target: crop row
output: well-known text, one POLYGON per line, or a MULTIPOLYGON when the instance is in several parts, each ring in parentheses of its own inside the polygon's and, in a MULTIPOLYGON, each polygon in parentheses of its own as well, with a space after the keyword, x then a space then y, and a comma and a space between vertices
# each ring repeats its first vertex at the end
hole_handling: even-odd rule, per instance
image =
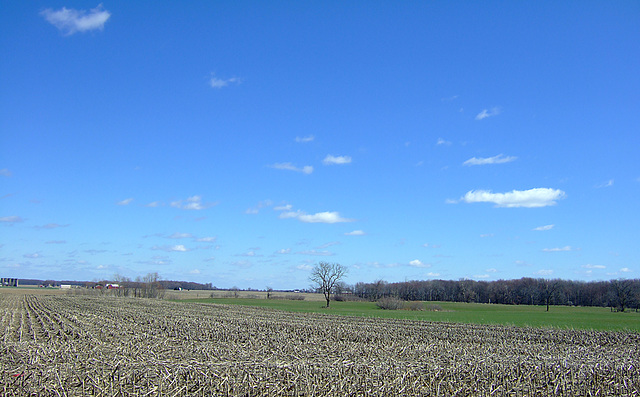
POLYGON ((0 293, 0 330, 0 394, 7 395, 185 396, 198 395, 486 395, 502 396, 521 395, 638 395, 640 391, 640 335, 633 333, 600 332, 436 323, 279 312, 270 309, 122 298, 75 296, 4 296, 0 293))

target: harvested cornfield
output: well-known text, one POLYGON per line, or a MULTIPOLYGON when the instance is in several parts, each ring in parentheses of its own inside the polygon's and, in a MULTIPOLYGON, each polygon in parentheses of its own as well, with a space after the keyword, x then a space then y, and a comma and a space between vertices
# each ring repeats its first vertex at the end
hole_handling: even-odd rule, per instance
POLYGON ((635 333, 596 332, 435 323, 291 313, 244 307, 108 297, 11 295, 0 294, 0 394, 10 396, 189 396, 230 395, 257 396, 346 396, 455 395, 530 396, 569 395, 573 396, 638 395, 640 391, 640 335, 635 333))

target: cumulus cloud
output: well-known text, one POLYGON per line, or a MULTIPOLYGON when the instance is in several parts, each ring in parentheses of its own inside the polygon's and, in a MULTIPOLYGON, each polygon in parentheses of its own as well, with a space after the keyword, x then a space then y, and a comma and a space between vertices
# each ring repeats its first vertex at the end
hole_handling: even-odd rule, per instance
POLYGON ((40 14, 50 23, 66 35, 71 35, 77 32, 85 32, 93 30, 102 30, 105 24, 112 14, 108 11, 103 9, 102 3, 95 8, 88 11, 84 10, 68 9, 64 7, 59 10, 45 9, 40 14))
POLYGON ((499 107, 494 107, 490 109, 484 109, 474 118, 477 120, 482 120, 489 117, 495 116, 499 114, 500 114, 501 110, 499 107))
POLYGON ((565 247, 547 248, 542 249, 543 252, 566 252, 571 251, 573 250, 571 246, 563 246, 565 247))
POLYGON ((503 154, 499 154, 499 155, 491 157, 485 158, 478 158, 474 157, 467 160, 462 165, 468 166, 477 165, 500 164, 514 161, 518 158, 514 156, 504 156, 503 154))
POLYGON ((547 231, 553 229, 555 225, 554 224, 550 224, 548 225, 540 226, 533 229, 531 230, 536 231, 547 231))
POLYGON ((353 231, 344 233, 344 235, 351 236, 362 236, 367 234, 364 231, 360 230, 355 230, 353 231))
POLYGON ((313 214, 299 214, 295 217, 299 220, 306 223, 333 223, 352 222, 353 220, 341 217, 338 212, 321 212, 313 214))
POLYGON ((313 141, 316 138, 312 135, 307 135, 309 136, 300 137, 296 137, 295 140, 296 142, 301 143, 305 143, 313 141))
POLYGON ((124 206, 129 205, 135 199, 131 198, 128 198, 118 202, 117 201, 117 205, 124 206))
POLYGON ((409 265, 413 267, 426 268, 430 267, 431 265, 423 263, 423 262, 417 259, 416 259, 409 262, 409 265))
POLYGON ((162 246, 154 246, 150 249, 155 250, 157 250, 169 252, 185 252, 189 251, 189 249, 183 245, 175 245, 169 246, 166 245, 162 246))
POLYGON ((221 79, 216 77, 212 74, 209 81, 209 85, 213 88, 216 89, 220 89, 224 87, 228 86, 231 84, 237 84, 241 83, 241 79, 234 77, 226 79, 221 79))
MULTIPOLYGON (((479 203, 483 202, 494 203, 496 207, 513 208, 520 207, 531 208, 555 205, 557 200, 566 198, 566 194, 562 190, 546 188, 535 188, 523 191, 515 190, 504 193, 494 193, 489 190, 481 190, 469 191, 459 200, 468 203, 479 203)), ((447 200, 452 203, 458 202, 454 200, 447 200)))
POLYGON ((323 159, 323 164, 328 165, 340 165, 347 164, 351 163, 352 159, 350 156, 338 156, 328 155, 323 159))
POLYGON ((178 208, 186 210, 201 210, 209 208, 218 204, 214 202, 204 203, 203 204, 201 196, 196 195, 188 198, 185 200, 178 200, 171 203, 172 207, 178 208))
POLYGON ((281 170, 287 170, 304 173, 305 174, 311 174, 313 171, 313 166, 304 166, 301 168, 295 166, 291 163, 288 162, 284 163, 275 163, 269 167, 281 170))

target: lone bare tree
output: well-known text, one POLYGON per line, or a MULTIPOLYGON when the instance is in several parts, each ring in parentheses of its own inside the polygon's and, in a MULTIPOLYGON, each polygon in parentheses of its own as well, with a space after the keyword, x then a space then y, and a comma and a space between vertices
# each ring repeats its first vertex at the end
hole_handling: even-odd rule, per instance
POLYGON ((347 274, 347 268, 337 263, 332 264, 325 262, 318 262, 312 270, 309 280, 323 293, 326 300, 326 307, 329 308, 331 294, 335 288, 337 283, 347 274))

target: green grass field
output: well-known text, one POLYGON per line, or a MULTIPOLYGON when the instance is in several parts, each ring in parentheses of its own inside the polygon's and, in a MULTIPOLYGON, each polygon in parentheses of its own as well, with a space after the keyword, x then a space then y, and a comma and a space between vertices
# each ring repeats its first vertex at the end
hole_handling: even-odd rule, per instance
POLYGON ((389 318, 444 322, 484 324, 497 324, 518 326, 547 327, 574 329, 589 329, 605 331, 623 331, 640 332, 640 314, 634 311, 622 313, 611 312, 609 308, 593 307, 581 307, 551 306, 550 311, 546 312, 546 306, 508 305, 443 302, 427 302, 424 306, 437 305, 443 310, 432 311, 383 310, 378 308, 374 302, 331 302, 331 308, 327 309, 323 307, 324 302, 314 301, 276 300, 231 298, 209 298, 205 299, 189 299, 193 302, 241 305, 263 307, 294 312, 311 312, 350 316, 389 318))

